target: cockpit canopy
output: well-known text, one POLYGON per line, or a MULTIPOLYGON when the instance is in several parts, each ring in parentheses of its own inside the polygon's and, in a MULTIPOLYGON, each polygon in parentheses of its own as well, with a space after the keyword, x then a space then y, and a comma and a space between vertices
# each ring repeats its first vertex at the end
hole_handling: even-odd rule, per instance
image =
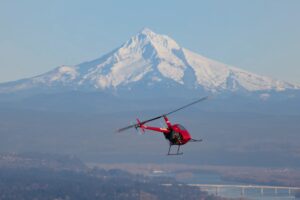
POLYGON ((186 130, 182 125, 178 124, 179 129, 182 130, 186 130))

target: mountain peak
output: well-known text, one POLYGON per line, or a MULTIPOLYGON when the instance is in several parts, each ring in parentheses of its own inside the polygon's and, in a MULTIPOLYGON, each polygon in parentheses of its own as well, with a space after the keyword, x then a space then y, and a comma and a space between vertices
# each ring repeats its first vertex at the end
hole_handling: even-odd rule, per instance
POLYGON ((142 34, 152 36, 150 35, 155 35, 157 34, 150 29, 146 27, 145 27, 137 34, 142 34))
POLYGON ((62 66, 42 75, 28 79, 0 85, 0 91, 16 91, 34 88, 59 88, 80 89, 105 90, 123 88, 131 89, 137 87, 145 89, 148 87, 162 87, 166 88, 175 87, 183 87, 196 90, 199 88, 209 92, 236 91, 245 91, 249 92, 256 91, 267 91, 271 90, 280 91, 288 89, 299 89, 300 87, 289 83, 258 75, 212 60, 186 49, 180 47, 173 39, 166 35, 157 34, 148 28, 144 28, 126 42, 119 48, 108 54, 90 62, 86 62, 75 66, 62 66))
POLYGON ((150 44, 157 50, 162 49, 179 49, 180 47, 176 42, 176 41, 166 35, 158 34, 148 28, 144 28, 134 36, 128 41, 127 40, 126 44, 130 44, 134 43, 135 44, 144 46, 150 44))

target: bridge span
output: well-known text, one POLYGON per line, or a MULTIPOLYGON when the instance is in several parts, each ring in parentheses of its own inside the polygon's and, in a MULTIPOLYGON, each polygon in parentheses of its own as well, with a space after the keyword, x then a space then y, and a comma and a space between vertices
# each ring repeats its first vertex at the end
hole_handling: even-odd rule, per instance
POLYGON ((187 185, 195 187, 198 187, 204 190, 207 189, 215 189, 215 194, 218 195, 220 189, 225 188, 235 188, 240 189, 241 193, 241 196, 244 196, 247 189, 256 189, 260 190, 261 195, 264 195, 264 191, 267 190, 273 190, 276 195, 278 194, 278 190, 286 190, 289 196, 291 196, 292 193, 298 190, 300 191, 300 187, 281 186, 277 186, 259 185, 251 185, 227 184, 187 184, 187 185))

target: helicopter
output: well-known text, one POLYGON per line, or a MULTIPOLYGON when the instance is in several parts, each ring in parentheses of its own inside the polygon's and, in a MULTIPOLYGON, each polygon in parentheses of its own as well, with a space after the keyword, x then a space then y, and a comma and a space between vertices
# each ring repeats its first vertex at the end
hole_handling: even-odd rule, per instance
POLYGON ((190 103, 170 112, 141 122, 138 118, 137 123, 117 130, 117 132, 121 132, 131 128, 135 128, 136 130, 140 129, 144 134, 145 130, 149 130, 163 133, 165 137, 169 142, 169 149, 167 155, 183 155, 183 152, 180 152, 180 147, 185 144, 189 142, 200 142, 203 140, 201 139, 193 139, 188 131, 182 125, 178 124, 171 124, 167 116, 174 113, 178 111, 186 108, 190 106, 205 100, 209 98, 210 97, 206 96, 190 103), (144 124, 159 119, 163 117, 167 127, 164 128, 148 126, 144 124), (171 147, 173 146, 177 146, 177 150, 175 154, 171 152, 171 147))

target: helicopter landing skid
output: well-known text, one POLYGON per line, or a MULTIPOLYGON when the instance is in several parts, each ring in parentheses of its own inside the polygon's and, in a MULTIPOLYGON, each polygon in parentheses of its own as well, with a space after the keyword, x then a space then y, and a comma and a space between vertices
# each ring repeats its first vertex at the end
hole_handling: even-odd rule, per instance
POLYGON ((170 153, 171 149, 171 147, 174 145, 170 145, 169 147, 168 154, 167 153, 168 157, 170 155, 183 155, 183 152, 179 152, 180 148, 181 145, 178 145, 177 152, 175 153, 170 153))
POLYGON ((172 156, 183 155, 183 152, 179 152, 181 153, 170 153, 166 155, 168 156, 172 156))

